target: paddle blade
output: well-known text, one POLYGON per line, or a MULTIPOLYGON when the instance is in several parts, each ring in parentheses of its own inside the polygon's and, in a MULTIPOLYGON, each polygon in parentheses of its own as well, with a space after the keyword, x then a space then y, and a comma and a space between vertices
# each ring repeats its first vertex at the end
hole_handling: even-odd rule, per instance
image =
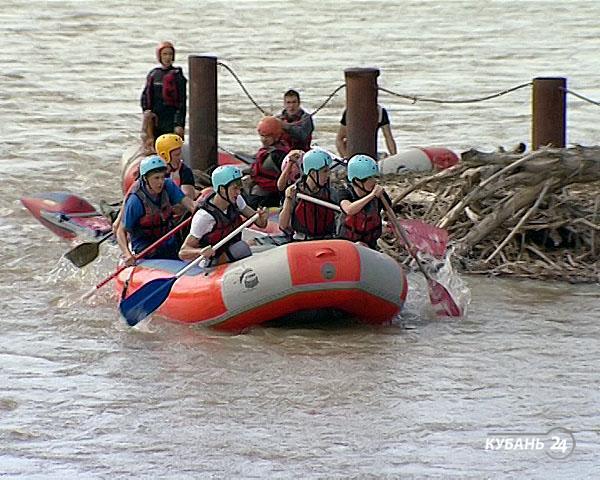
POLYGON ((63 255, 77 267, 80 268, 88 264, 93 261, 97 257, 99 253, 99 249, 98 242, 87 242, 79 245, 75 247, 63 255))
POLYGON ((418 250, 436 257, 442 257, 445 255, 448 239, 448 232, 445 230, 416 219, 405 219, 400 221, 401 226, 404 228, 412 244, 418 250))
POLYGON ((119 309, 129 326, 134 326, 155 311, 167 298, 173 285, 178 278, 174 276, 175 277, 154 279, 146 284, 129 296, 120 302, 119 309))
POLYGON ((430 301, 437 316, 458 317, 462 316, 462 312, 460 307, 456 303, 446 288, 442 284, 431 278, 427 278, 430 301))

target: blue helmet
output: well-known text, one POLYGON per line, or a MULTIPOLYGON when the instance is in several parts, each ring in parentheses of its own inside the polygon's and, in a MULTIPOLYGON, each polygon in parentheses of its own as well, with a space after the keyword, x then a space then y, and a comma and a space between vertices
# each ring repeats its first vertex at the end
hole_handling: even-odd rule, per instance
POLYGON ((218 191, 219 187, 222 186, 227 187, 230 183, 234 181, 242 178, 242 174, 240 170, 236 167, 232 165, 224 165, 216 168, 212 173, 211 179, 212 181, 212 186, 215 192, 218 191))
POLYGON ((140 163, 139 171, 141 176, 144 176, 156 170, 156 171, 163 170, 167 170, 167 165, 161 157, 157 155, 152 155, 143 159, 140 163))
POLYGON ((349 181, 351 182, 355 179, 362 180, 379 175, 379 171, 378 166, 374 159, 369 156, 363 154, 359 154, 352 157, 349 161, 347 167, 347 176, 349 181))
POLYGON ((305 175, 307 175, 313 170, 319 170, 324 167, 329 167, 333 162, 331 155, 326 151, 322 149, 314 148, 304 154, 302 161, 302 170, 305 175))

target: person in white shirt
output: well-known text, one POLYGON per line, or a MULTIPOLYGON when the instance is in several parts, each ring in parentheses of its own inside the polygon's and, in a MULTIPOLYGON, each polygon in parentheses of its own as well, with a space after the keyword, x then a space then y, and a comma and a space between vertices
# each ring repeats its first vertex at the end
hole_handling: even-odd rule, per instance
MULTIPOLYGON (((191 261, 201 255, 211 260, 207 265, 212 266, 241 259, 251 255, 249 247, 241 238, 241 232, 216 252, 211 247, 244 223, 240 216, 249 218, 257 212, 247 205, 241 194, 242 188, 242 172, 236 167, 231 165, 219 166, 213 171, 211 179, 214 192, 203 202, 198 205, 198 209, 192 220, 190 232, 179 251, 179 256, 182 260, 191 261)), ((259 217, 255 224, 262 228, 266 227, 268 220, 268 211, 264 208, 258 208, 259 217)))

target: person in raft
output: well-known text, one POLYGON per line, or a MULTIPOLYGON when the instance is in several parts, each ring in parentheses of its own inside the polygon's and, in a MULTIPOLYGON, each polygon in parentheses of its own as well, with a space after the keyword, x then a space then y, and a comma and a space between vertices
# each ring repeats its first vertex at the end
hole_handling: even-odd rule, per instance
MULTIPOLYGON (((190 232, 180 249, 179 256, 182 260, 191 261, 201 255, 211 261, 203 263, 206 267, 242 259, 251 255, 250 247, 241 239, 241 232, 225 245, 215 252, 211 247, 224 238, 243 223, 240 215, 248 218, 256 214, 255 210, 248 206, 241 194, 242 186, 242 173, 238 168, 232 165, 218 166, 213 172, 211 178, 214 192, 204 201, 199 203, 197 211, 192 220, 190 232)), ((268 211, 264 208, 258 208, 259 217, 255 224, 262 228, 266 227, 268 220, 268 211)))
POLYGON ((160 42, 156 49, 156 56, 160 65, 154 68, 148 73, 145 86, 141 95, 141 106, 144 113, 144 126, 142 132, 142 140, 152 145, 161 134, 174 133, 184 138, 187 96, 186 91, 187 80, 184 75, 182 69, 173 65, 175 58, 175 47, 170 41, 160 42), (149 124, 151 128, 144 128, 149 124), (148 132, 152 130, 152 135, 148 132))
POLYGON ((296 197, 297 191, 328 202, 337 204, 337 192, 330 185, 330 167, 333 161, 329 153, 322 149, 314 148, 304 154, 302 161, 302 177, 294 184, 285 189, 285 198, 279 219, 280 229, 289 235, 295 240, 311 240, 329 238, 333 238, 336 232, 336 222, 334 210, 296 197))
POLYGON ((340 190, 338 198, 343 214, 339 221, 338 237, 363 244, 373 249, 377 247, 377 239, 382 235, 382 221, 381 212, 384 207, 380 199, 384 198, 391 204, 390 198, 381 186, 377 184, 377 178, 379 174, 378 166, 374 159, 366 155, 359 154, 354 156, 349 160, 347 168, 347 178, 349 183, 347 188, 340 190))
POLYGON ((297 149, 295 150, 291 150, 282 161, 281 169, 281 173, 277 181, 277 187, 280 192, 284 192, 289 186, 297 182, 302 177, 301 167, 302 159, 305 152, 301 150, 297 149))
POLYGON ((277 181, 281 173, 282 162, 284 158, 290 150, 289 146, 282 140, 283 130, 281 120, 273 116, 266 116, 261 119, 257 125, 257 129, 262 145, 256 155, 256 159, 251 168, 251 178, 253 183, 248 198, 248 203, 252 208, 256 208, 260 206, 277 207, 280 205, 280 194, 277 185, 277 181))
POLYGON ((302 109, 300 105, 300 94, 295 90, 289 89, 284 95, 284 109, 278 117, 282 121, 282 125, 284 132, 284 141, 293 149, 299 149, 303 151, 308 151, 311 146, 312 134, 314 130, 314 124, 311 115, 302 109))
POLYGON ((163 134, 157 138, 155 145, 156 153, 167 163, 168 169, 167 175, 175 184, 179 186, 186 196, 192 199, 196 198, 200 192, 196 191, 194 176, 192 170, 188 166, 183 163, 182 154, 183 140, 178 134, 163 134))
MULTIPOLYGON (((173 207, 181 203, 188 211, 193 212, 197 205, 182 192, 180 188, 171 180, 166 178, 167 166, 163 159, 156 155, 143 158, 140 164, 140 178, 135 182, 127 195, 123 209, 122 219, 117 226, 116 233, 117 240, 123 254, 125 263, 131 265, 135 263, 134 252, 139 253, 164 235, 173 228, 173 207), (131 243, 130 250, 128 239, 131 243)), ((178 259, 178 253, 179 245, 176 238, 172 236, 144 258, 155 258, 178 259)))
MULTIPOLYGON (((186 196, 193 200, 197 197, 199 193, 195 188, 195 182, 192 170, 182 162, 182 152, 183 140, 177 134, 164 134, 157 139, 155 145, 155 150, 167 165, 166 177, 171 179, 183 192, 186 196)), ((116 233, 123 216, 124 209, 120 209, 113 222, 113 231, 116 233)), ((176 205, 174 208, 175 215, 180 216, 186 211, 184 205, 176 205)), ((126 197, 128 196, 135 184, 135 181, 126 193, 126 197)), ((139 168, 135 175, 139 178, 139 168)), ((112 218, 112 211, 109 213, 112 218)))

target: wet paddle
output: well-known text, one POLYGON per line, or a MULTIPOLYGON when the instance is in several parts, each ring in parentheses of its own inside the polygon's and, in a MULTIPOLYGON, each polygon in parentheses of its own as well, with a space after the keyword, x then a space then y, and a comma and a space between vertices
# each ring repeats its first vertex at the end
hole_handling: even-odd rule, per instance
MULTIPOLYGON (((191 221, 193 217, 189 217, 164 235, 142 251, 134 256, 136 261, 144 257, 150 253, 172 236, 187 226, 191 221)), ((96 291, 109 282, 125 269, 130 267, 127 265, 123 265, 114 272, 84 294, 81 299, 87 298, 94 294, 96 291)))
MULTIPOLYGON (((168 297, 171 290, 175 282, 183 275, 198 264, 204 257, 201 255, 171 277, 155 279, 147 283, 137 290, 132 294, 120 302, 119 308, 122 315, 130 326, 134 326, 152 313, 161 306, 168 297)), ((260 214, 256 213, 228 235, 221 240, 212 247, 214 251, 216 251, 236 236, 245 228, 249 226, 258 219, 260 214)))
POLYGON ((99 245, 114 235, 112 231, 111 231, 99 239, 99 240, 81 243, 64 254, 64 257, 73 263, 76 267, 81 268, 94 260, 99 255, 99 245))
MULTIPOLYGON (((399 221, 411 242, 406 245, 412 245, 419 251, 438 257, 443 257, 446 250, 448 235, 447 231, 416 219, 405 219, 399 221)), ((302 193, 296 193, 297 197, 334 210, 341 213, 341 208, 337 205, 302 193)))
POLYGON ((427 280, 430 301, 434 309, 435 313, 439 316, 443 316, 458 317, 462 315, 462 311, 445 287, 428 275, 418 257, 414 252, 405 230, 397 219, 393 210, 385 198, 381 198, 382 202, 394 229, 398 241, 402 239, 407 248, 407 250, 417 264, 418 268, 427 280))

